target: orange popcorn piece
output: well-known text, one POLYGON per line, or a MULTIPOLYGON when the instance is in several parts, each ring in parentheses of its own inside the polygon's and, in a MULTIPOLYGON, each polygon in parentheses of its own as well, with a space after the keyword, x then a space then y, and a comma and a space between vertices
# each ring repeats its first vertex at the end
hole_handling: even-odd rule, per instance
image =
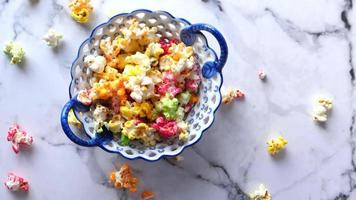
POLYGON ((199 96, 195 94, 192 94, 190 99, 189 102, 189 103, 194 104, 198 102, 199 100, 199 96))
POLYGON ((154 192, 150 191, 143 191, 141 194, 141 200, 148 200, 153 198, 154 196, 154 192))
POLYGON ((123 164, 120 169, 120 171, 114 171, 110 174, 109 178, 109 182, 113 184, 115 188, 121 189, 119 188, 127 189, 131 192, 136 192, 137 190, 138 179, 137 178, 133 176, 133 173, 131 167, 127 164, 123 164))
POLYGON ((127 97, 123 81, 120 79, 115 79, 117 80, 109 81, 105 81, 97 83, 95 83, 93 88, 95 94, 93 98, 94 100, 99 99, 103 100, 107 100, 114 97, 119 98, 120 102, 120 104, 122 104, 126 101, 127 97))

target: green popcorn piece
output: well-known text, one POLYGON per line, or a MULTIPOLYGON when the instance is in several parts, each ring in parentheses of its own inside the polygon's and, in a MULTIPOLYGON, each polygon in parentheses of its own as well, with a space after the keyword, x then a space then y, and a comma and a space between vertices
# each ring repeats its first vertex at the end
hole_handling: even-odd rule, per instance
POLYGON ((23 48, 18 44, 14 42, 9 42, 5 45, 4 49, 4 53, 11 59, 10 62, 12 64, 17 64, 21 63, 24 58, 25 54, 25 52, 23 48))
POLYGON ((120 141, 121 145, 127 146, 128 144, 129 146, 130 140, 126 135, 122 134, 121 135, 120 141))
POLYGON ((176 118, 177 120, 181 120, 182 121, 185 115, 184 108, 182 107, 178 107, 176 114, 176 118))
POLYGON ((178 95, 178 99, 181 105, 185 105, 188 104, 191 97, 191 93, 188 91, 184 91, 186 92, 181 93, 178 95))
POLYGON ((160 102, 161 102, 162 106, 163 115, 168 119, 174 119, 176 117, 178 108, 179 102, 177 98, 174 98, 170 99, 169 97, 165 97, 163 98, 162 98, 160 102))

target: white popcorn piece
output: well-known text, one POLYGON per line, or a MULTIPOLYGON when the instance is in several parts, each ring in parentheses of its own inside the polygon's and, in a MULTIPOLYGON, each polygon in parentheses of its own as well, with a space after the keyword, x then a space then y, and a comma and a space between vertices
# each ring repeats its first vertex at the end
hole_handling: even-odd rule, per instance
POLYGON ((104 70, 106 65, 106 61, 105 57, 101 56, 100 56, 89 55, 84 58, 84 64, 85 66, 90 68, 93 71, 97 73, 102 73, 104 70))
POLYGON ((80 90, 77 97, 77 100, 83 104, 88 106, 92 104, 92 101, 90 96, 91 94, 89 90, 83 89, 85 90, 80 90))
POLYGON ((45 41, 48 46, 53 47, 57 47, 59 43, 59 42, 63 37, 64 36, 60 33, 59 33, 53 29, 51 29, 53 28, 49 29, 47 33, 44 35, 42 39, 45 41))
POLYGON ((127 82, 125 84, 125 88, 131 90, 130 96, 137 102, 142 102, 142 101, 151 97, 154 95, 154 83, 152 79, 150 77, 146 76, 131 76, 127 82))
POLYGON ((262 70, 259 70, 258 75, 259 79, 261 80, 265 80, 267 76, 267 75, 264 70, 260 69, 262 70))
POLYGON ((101 129, 104 124, 105 120, 107 120, 108 115, 110 111, 109 110, 108 108, 99 104, 98 104, 94 110, 93 114, 94 122, 94 129, 101 133, 102 129, 101 129))
POLYGON ((318 97, 315 102, 315 103, 313 107, 313 113, 312 111, 313 120, 317 122, 326 122, 328 118, 328 112, 332 109, 333 105, 333 103, 331 99, 330 98, 322 97, 318 97))
POLYGON ((270 194, 266 188, 262 183, 257 190, 250 194, 249 193, 250 200, 271 200, 272 198, 270 194))

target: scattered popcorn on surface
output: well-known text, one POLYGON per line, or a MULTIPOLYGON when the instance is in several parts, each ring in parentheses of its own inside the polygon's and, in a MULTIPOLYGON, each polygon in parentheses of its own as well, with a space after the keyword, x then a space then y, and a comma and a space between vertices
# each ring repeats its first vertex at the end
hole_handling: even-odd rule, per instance
POLYGON ((236 99, 241 99, 245 97, 245 93, 242 91, 238 89, 237 91, 236 89, 236 99))
POLYGON ((109 182, 115 186, 113 187, 120 189, 120 188, 127 189, 131 192, 136 192, 137 190, 138 179, 134 176, 131 167, 127 164, 123 164, 120 169, 120 171, 114 171, 110 174, 109 178, 109 182))
POLYGON ((259 79, 261 80, 265 80, 267 76, 267 75, 264 70, 260 69, 262 70, 259 70, 258 75, 259 79))
POLYGON ((150 191, 143 191, 141 194, 141 200, 148 200, 153 198, 154 196, 154 192, 150 191))
POLYGON ((333 105, 332 99, 324 97, 318 97, 315 102, 313 108, 313 120, 319 122, 326 122, 328 118, 328 112, 332 109, 333 105))
POLYGON ((257 190, 250 194, 249 195, 250 200, 271 200, 272 198, 270 194, 266 188, 262 183, 257 190))
POLYGON ((7 181, 6 179, 5 185, 9 190, 14 191, 23 191, 27 192, 29 190, 29 186, 28 181, 21 177, 16 175, 13 173, 9 173, 8 176, 7 181))
POLYGON ((17 43, 12 41, 7 43, 6 44, 3 51, 10 59, 10 63, 13 64, 17 64, 21 63, 24 58, 25 54, 25 53, 24 49, 17 43))
POLYGON ((280 136, 276 139, 272 139, 267 142, 268 146, 267 151, 268 149, 268 151, 271 155, 275 155, 281 151, 281 150, 285 148, 285 147, 288 142, 289 141, 285 140, 282 136, 280 136))
POLYGON ((53 29, 51 29, 53 28, 49 29, 47 33, 44 35, 42 39, 45 41, 48 46, 53 47, 57 47, 59 43, 59 42, 63 37, 64 36, 53 29))
POLYGON ((175 156, 174 159, 179 162, 184 160, 184 157, 179 155, 177 156, 175 156))
POLYGON ((22 145, 31 146, 33 142, 33 140, 32 136, 29 136, 18 124, 14 124, 14 125, 10 127, 8 132, 7 135, 7 140, 12 142, 12 147, 15 153, 19 153, 21 144, 22 145))
POLYGON ((81 124, 76 117, 72 108, 69 112, 68 117, 68 123, 71 125, 75 126, 79 128, 81 128, 81 124))
POLYGON ((222 91, 222 102, 225 104, 229 104, 234 100, 236 100, 244 98, 245 94, 240 90, 236 89, 233 89, 229 87, 230 88, 224 89, 222 91))
POLYGON ((76 21, 80 23, 87 23, 93 10, 93 8, 90 3, 90 0, 74 0, 68 4, 71 11, 71 17, 76 21))

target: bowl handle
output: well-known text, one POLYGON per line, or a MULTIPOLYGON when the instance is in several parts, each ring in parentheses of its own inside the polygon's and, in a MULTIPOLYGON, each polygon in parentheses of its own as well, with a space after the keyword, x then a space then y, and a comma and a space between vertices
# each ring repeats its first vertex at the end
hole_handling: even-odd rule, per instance
POLYGON ((217 40, 220 46, 220 57, 215 59, 215 61, 209 61, 203 64, 202 73, 205 78, 210 78, 214 76, 217 72, 221 73, 221 71, 226 62, 228 55, 228 47, 226 42, 223 36, 217 29, 210 25, 201 23, 197 23, 199 24, 194 24, 187 27, 181 30, 180 35, 181 40, 187 45, 189 46, 193 45, 197 37, 197 33, 200 33, 201 30, 207 31, 211 33, 217 40))
POLYGON ((77 96, 75 96, 65 104, 62 110, 61 117, 61 122, 62 128, 64 132, 70 140, 79 145, 87 147, 100 146, 104 141, 108 139, 107 137, 108 133, 104 132, 104 133, 97 134, 96 137, 89 140, 84 140, 79 137, 73 133, 69 125, 68 121, 68 117, 69 111, 73 108, 80 111, 85 111, 83 112, 89 111, 89 107, 84 105, 80 102, 77 100, 77 96))

